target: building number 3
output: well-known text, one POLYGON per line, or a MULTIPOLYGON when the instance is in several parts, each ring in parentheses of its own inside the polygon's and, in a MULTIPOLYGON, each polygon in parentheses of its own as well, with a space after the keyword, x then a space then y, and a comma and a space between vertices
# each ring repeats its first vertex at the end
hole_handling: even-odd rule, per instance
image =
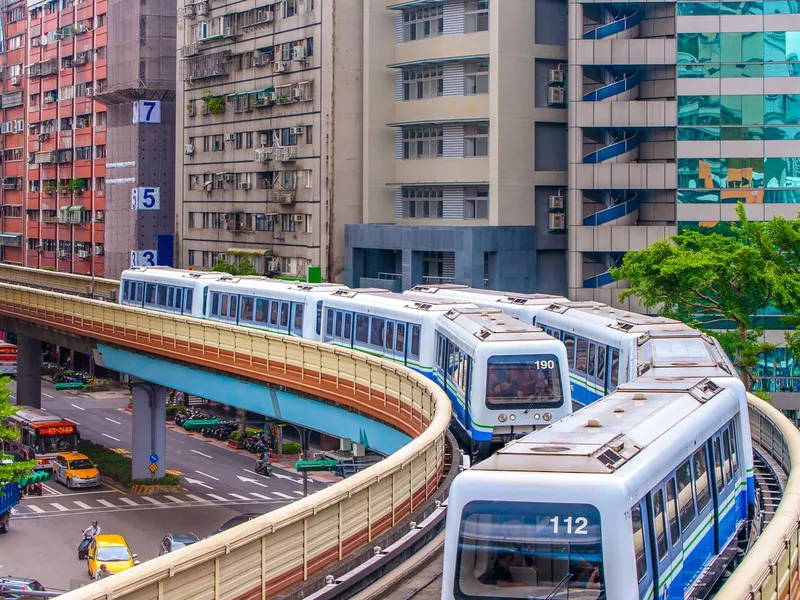
POLYGON ((588 535, 586 528, 588 525, 588 519, 584 517, 580 517, 573 519, 573 517, 566 517, 562 518, 554 517, 548 521, 553 524, 553 533, 558 536, 562 521, 568 535, 588 535))

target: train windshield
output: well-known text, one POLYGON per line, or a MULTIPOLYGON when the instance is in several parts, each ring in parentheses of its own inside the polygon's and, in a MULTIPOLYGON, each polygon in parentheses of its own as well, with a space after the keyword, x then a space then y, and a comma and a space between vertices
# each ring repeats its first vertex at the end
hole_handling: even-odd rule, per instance
POLYGON ((486 598, 524 598, 532 600, 606 600, 602 556, 600 514, 596 508, 587 504, 571 504, 475 501, 466 505, 462 513, 454 587, 454 597, 461 599, 486 598))
POLYGON ((558 358, 550 353, 542 355, 527 355, 495 356, 488 358, 487 371, 487 381, 486 404, 488 408, 500 410, 514 408, 555 408, 563 405, 563 395, 558 358))

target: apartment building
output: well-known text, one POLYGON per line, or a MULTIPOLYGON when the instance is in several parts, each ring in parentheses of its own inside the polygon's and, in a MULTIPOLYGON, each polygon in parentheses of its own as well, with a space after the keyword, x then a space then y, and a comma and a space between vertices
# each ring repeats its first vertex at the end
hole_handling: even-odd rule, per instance
POLYGON ((563 80, 566 59, 566 6, 554 0, 481 0, 411 1, 365 1, 363 222, 346 228, 347 267, 346 283, 355 286, 374 285, 397 290, 421 283, 454 282, 521 291, 566 292, 565 262, 566 244, 563 197, 567 182, 566 147, 567 135, 563 80))
POLYGON ((223 258, 235 262, 247 258, 260 273, 305 277, 309 266, 320 266, 326 280, 341 279, 345 268, 344 225, 361 220, 361 168, 363 11, 361 2, 326 2, 322 0, 246 0, 226 4, 216 0, 185 0, 178 14, 178 48, 177 131, 184 133, 176 152, 176 205, 180 264, 207 269, 223 258))

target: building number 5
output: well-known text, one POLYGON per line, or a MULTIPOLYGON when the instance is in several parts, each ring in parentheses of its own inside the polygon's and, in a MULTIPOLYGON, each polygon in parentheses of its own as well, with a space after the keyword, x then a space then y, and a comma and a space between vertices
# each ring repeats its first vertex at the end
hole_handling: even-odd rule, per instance
POLYGON ((143 192, 141 202, 142 207, 146 209, 150 209, 154 208, 156 202, 155 189, 153 188, 142 188, 143 192))

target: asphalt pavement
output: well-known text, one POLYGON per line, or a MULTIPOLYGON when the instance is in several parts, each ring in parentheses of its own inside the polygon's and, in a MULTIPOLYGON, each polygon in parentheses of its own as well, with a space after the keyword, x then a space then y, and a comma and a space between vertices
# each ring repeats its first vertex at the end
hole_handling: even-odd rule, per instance
MULTIPOLYGON (((303 497, 303 477, 291 469, 275 467, 270 478, 253 473, 255 456, 227 448, 200 436, 190 434, 171 426, 167 433, 166 468, 180 473, 186 492, 146 496, 129 494, 108 484, 93 490, 69 490, 52 480, 46 483, 42 497, 25 497, 14 510, 9 533, 0 537, 0 574, 37 578, 44 586, 65 591, 89 581, 86 562, 77 560, 76 550, 83 529, 97 518, 104 533, 118 533, 125 537, 134 553, 143 561, 157 556, 160 542, 167 532, 191 531, 201 537, 208 535, 230 518, 246 512, 265 513, 303 497)), ((108 393, 88 395, 69 391, 55 391, 52 383, 43 381, 42 408, 77 423, 82 438, 125 451, 131 448, 132 423, 125 395, 108 393)), ((329 482, 309 477, 309 493, 323 489, 329 482)))

